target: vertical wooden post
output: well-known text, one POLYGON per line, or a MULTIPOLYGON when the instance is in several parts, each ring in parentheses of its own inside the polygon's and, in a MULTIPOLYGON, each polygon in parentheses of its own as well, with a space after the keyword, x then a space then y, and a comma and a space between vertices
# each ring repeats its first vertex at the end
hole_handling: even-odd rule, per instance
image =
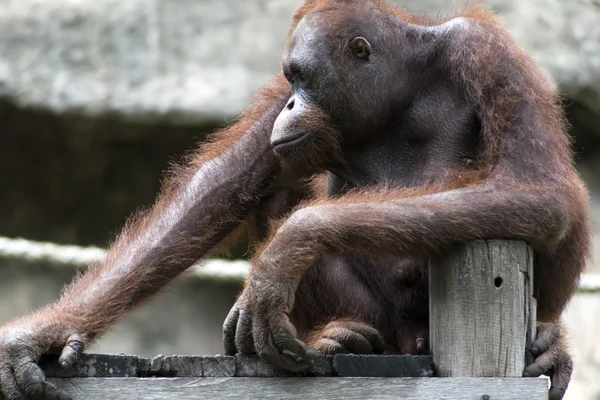
POLYGON ((480 240, 457 246, 447 253, 430 259, 430 343, 436 375, 444 377, 521 377, 526 363, 526 347, 532 340, 535 330, 535 300, 533 296, 533 254, 529 245, 520 241, 484 241, 480 240))

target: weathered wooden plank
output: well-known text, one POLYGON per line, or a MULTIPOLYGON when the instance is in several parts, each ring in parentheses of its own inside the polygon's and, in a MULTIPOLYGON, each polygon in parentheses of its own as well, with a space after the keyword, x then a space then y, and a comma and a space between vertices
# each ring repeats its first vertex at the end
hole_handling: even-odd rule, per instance
POLYGON ((531 248, 522 241, 474 241, 454 248, 448 252, 430 260, 430 342, 436 376, 502 377, 521 377, 526 361, 526 345, 533 335, 530 328, 535 327, 535 315, 531 313, 533 307, 532 296, 533 257, 531 248))
POLYGON ((396 355, 369 355, 347 354, 338 354, 333 357, 333 369, 338 376, 345 377, 427 377, 433 376, 432 362, 430 357, 422 356, 396 355))
POLYGON ((321 356, 314 360, 313 366, 307 371, 300 373, 294 373, 278 369, 255 355, 217 356, 157 356, 152 359, 127 355, 85 354, 67 370, 58 365, 58 355, 44 355, 40 361, 40 365, 48 378, 75 378, 160 377, 288 377, 298 376, 322 377, 341 376, 370 377, 425 377, 434 375, 430 356, 396 355, 355 355, 339 354, 335 356, 321 356))
POLYGON ((513 400, 517 399, 540 400, 547 400, 547 379, 497 378, 299 378, 104 378, 49 379, 50 381, 68 392, 75 399, 149 399, 280 399, 299 400, 314 399, 339 400, 371 399, 435 400, 440 399, 465 400, 513 400))

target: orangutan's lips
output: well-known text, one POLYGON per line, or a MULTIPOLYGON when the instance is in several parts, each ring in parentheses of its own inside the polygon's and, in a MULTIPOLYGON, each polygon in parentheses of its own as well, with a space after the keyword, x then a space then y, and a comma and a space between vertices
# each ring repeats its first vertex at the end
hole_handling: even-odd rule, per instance
POLYGON ((294 138, 284 138, 277 140, 273 142, 272 143, 274 150, 280 150, 290 146, 293 146, 299 143, 300 143, 310 136, 310 133, 306 133, 294 138))

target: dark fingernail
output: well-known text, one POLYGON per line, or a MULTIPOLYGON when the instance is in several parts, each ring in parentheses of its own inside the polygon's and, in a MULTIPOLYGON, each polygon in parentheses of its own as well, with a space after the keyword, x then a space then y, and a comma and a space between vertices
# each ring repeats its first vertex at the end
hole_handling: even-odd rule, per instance
POLYGON ((68 369, 70 367, 70 363, 66 361, 62 361, 61 365, 64 369, 68 369))
POLYGON ((533 354, 534 355, 538 355, 539 353, 539 349, 537 347, 533 347, 532 346, 531 351, 533 354))
POLYGON ((304 361, 303 358, 292 352, 288 350, 283 350, 282 353, 283 354, 290 357, 297 363, 304 361))
POLYGON ((565 389, 558 388, 554 387, 551 387, 549 391, 549 400, 561 400, 563 397, 565 393, 565 389))
POLYGON ((320 356, 320 354, 317 350, 313 348, 309 348, 307 351, 307 353, 310 357, 315 358, 320 356))
POLYGON ((523 375, 523 377, 539 377, 542 373, 543 372, 541 368, 538 364, 534 363, 525 368, 523 375))
POLYGON ((542 338, 537 338, 533 343, 531 347, 532 352, 534 348, 537 349, 538 354, 539 353, 543 353, 548 349, 549 345, 548 341, 546 339, 542 338))
POLYGON ((72 400, 72 397, 69 395, 63 392, 62 391, 59 395, 59 399, 62 400, 72 400))

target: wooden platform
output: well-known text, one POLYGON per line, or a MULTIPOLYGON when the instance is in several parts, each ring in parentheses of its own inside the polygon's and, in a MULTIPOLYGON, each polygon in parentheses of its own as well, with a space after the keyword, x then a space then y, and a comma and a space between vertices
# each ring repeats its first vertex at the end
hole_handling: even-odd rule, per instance
POLYGON ((296 375, 273 368, 256 357, 246 356, 227 357, 219 356, 198 357, 194 356, 159 356, 153 359, 120 355, 86 355, 71 369, 63 370, 49 357, 41 362, 50 381, 65 390, 75 399, 302 399, 406 399, 417 400, 454 399, 477 400, 546 400, 548 383, 546 379, 504 378, 432 378, 431 358, 425 356, 370 356, 340 355, 333 357, 323 357, 316 361, 313 369, 306 373, 296 375))
POLYGON ((62 370, 54 359, 43 359, 42 365, 48 377, 76 399, 324 399, 501 400, 547 400, 548 379, 519 378, 528 360, 527 345, 532 342, 535 331, 535 300, 532 296, 533 284, 533 252, 526 243, 515 241, 483 241, 479 240, 454 247, 430 260, 430 347, 435 359, 425 356, 380 356, 340 355, 318 358, 310 370, 299 375, 281 371, 253 356, 159 356, 153 359, 130 356, 86 355, 70 370, 62 370))
POLYGON ((75 399, 259 399, 288 399, 295 400, 318 399, 362 400, 367 399, 448 400, 452 399, 477 400, 547 400, 547 384, 544 380, 519 378, 326 378, 237 378, 91 378, 53 379, 49 380, 66 391, 75 399))

